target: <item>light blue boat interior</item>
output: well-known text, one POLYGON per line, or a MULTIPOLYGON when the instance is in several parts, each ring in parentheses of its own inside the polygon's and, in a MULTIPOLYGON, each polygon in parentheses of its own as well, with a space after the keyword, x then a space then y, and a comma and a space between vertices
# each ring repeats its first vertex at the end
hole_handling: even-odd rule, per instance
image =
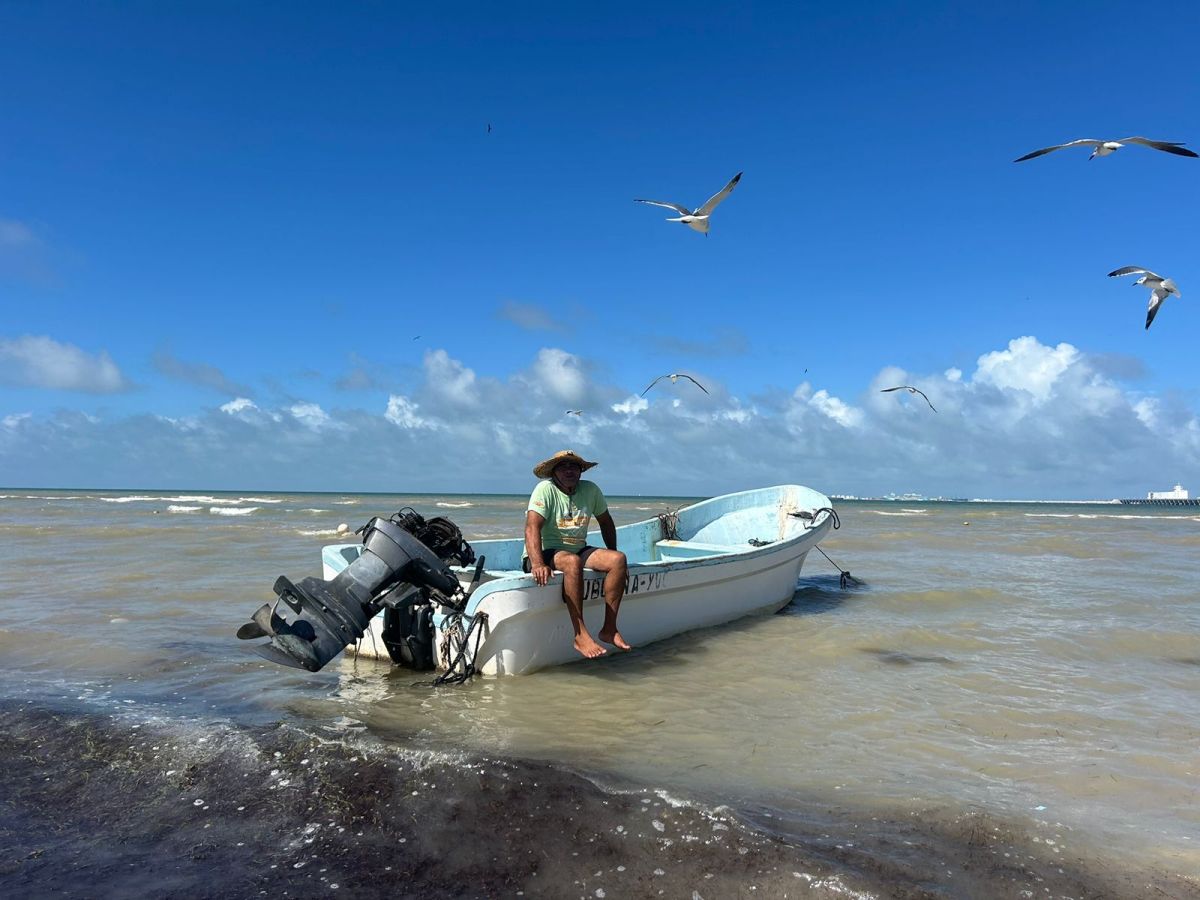
MULTIPOLYGON (((662 519, 657 517, 617 527, 618 546, 625 554, 630 565, 683 561, 746 552, 756 546, 750 541, 773 543, 783 539, 781 505, 786 503, 788 510, 802 510, 812 513, 829 506, 828 498, 812 489, 796 485, 784 485, 719 496, 677 510, 676 540, 666 538, 662 519)), ((520 538, 470 541, 477 558, 485 558, 485 570, 491 578, 527 577, 521 568, 525 541, 520 538)), ((361 544, 325 545, 322 556, 328 577, 341 571, 360 554, 361 544)), ((603 546, 599 531, 589 532, 589 544, 603 546)), ((472 573, 473 567, 453 567, 458 573, 472 573)), ((514 522, 514 530, 523 532, 523 518, 514 522)))

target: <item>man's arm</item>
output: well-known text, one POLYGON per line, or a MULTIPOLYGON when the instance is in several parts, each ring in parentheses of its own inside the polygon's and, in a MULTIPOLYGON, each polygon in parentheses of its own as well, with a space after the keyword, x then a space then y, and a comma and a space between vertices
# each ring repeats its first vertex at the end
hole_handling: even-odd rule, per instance
POLYGON ((615 523, 607 509, 605 512, 598 515, 597 520, 605 545, 610 550, 617 550, 617 539, 615 523))
POLYGON ((542 550, 541 536, 542 528, 545 522, 545 517, 530 509, 526 514, 525 535, 525 542, 526 554, 529 560, 531 571, 538 585, 546 585, 551 575, 551 571, 544 561, 542 550))

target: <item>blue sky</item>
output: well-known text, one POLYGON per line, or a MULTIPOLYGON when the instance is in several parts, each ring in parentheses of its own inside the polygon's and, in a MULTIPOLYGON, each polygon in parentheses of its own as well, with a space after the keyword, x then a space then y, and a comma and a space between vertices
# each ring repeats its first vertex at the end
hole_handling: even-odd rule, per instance
POLYGON ((1133 146, 1096 161, 1078 147, 1015 165, 1017 155, 1075 138, 1141 135, 1200 146, 1200 71, 1193 61, 1200 9, 1193 4, 713 4, 2 3, 0 12, 0 485, 325 490, 527 491, 532 463, 564 446, 601 460, 595 475, 608 492, 706 494, 788 480, 843 494, 903 492, 998 498, 1105 498, 1200 483, 1196 218, 1200 208, 1200 162, 1133 146), (746 173, 702 237, 635 196, 699 205, 738 171, 746 173), (1146 290, 1105 274, 1127 264, 1170 275, 1181 287, 1145 331, 1146 290), (689 372, 710 390, 708 397, 684 381, 638 394, 664 372, 689 372), (878 390, 901 382, 921 386, 939 410, 910 395, 878 390))

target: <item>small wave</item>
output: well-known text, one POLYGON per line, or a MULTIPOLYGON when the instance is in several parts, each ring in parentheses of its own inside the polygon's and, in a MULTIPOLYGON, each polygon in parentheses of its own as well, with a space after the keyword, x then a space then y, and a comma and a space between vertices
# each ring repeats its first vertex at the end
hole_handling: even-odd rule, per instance
POLYGON ((302 508, 300 511, 314 514, 318 514, 327 512, 329 511, 325 509, 311 508, 302 508))
POLYGON ((1027 517, 1064 518, 1131 520, 1151 520, 1156 521, 1171 520, 1200 521, 1200 517, 1190 516, 1151 514, 1101 514, 1079 513, 1023 513, 1027 517))
POLYGON ((882 516, 905 517, 911 517, 924 514, 926 510, 907 510, 897 512, 893 511, 871 510, 869 511, 882 516))
MULTIPOLYGON (((112 497, 99 497, 100 501, 120 504, 132 502, 153 502, 200 503, 212 505, 237 505, 248 500, 241 498, 236 499, 215 497, 208 495, 178 495, 172 496, 135 494, 112 497)), ((87 497, 38 498, 32 497, 28 499, 92 499, 87 497)), ((278 502, 278 501, 263 501, 262 502, 278 502)))
POLYGON ((166 510, 170 513, 189 513, 196 512, 204 508, 200 506, 176 505, 169 505, 166 510))
POLYGON ((902 508, 902 511, 906 513, 919 514, 925 514, 929 511, 927 509, 919 508, 902 508))
POLYGON ((246 497, 242 497, 237 502, 261 503, 270 504, 275 504, 283 502, 283 498, 246 497))
POLYGON ((470 502, 463 502, 459 503, 439 501, 435 503, 435 506, 445 508, 463 508, 472 507, 474 504, 470 502))
POLYGON ((210 507, 208 511, 212 514, 230 516, 242 516, 251 514, 257 511, 259 507, 238 508, 210 507))
POLYGON ((346 532, 339 532, 335 529, 319 529, 317 530, 297 530, 296 533, 301 536, 316 536, 320 537, 329 536, 345 536, 346 532))
POLYGON ((335 505, 357 505, 361 502, 356 499, 349 499, 347 500, 335 501, 335 505))

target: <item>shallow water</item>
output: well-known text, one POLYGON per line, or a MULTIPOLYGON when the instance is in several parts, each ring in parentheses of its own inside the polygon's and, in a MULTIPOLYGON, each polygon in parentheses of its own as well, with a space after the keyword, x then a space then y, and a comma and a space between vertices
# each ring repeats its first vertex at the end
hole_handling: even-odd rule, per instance
MULTIPOLYGON (((1072 896, 1138 896, 1149 881, 1169 896, 1200 896, 1200 598, 1192 565, 1200 546, 1200 517, 1190 511, 1097 505, 841 502, 839 530, 810 555, 793 603, 779 614, 682 636, 601 661, 433 691, 415 673, 366 660, 336 662, 317 675, 279 668, 248 654, 232 633, 270 594, 274 576, 318 574, 320 548, 344 521, 352 527, 405 505, 454 520, 470 540, 518 533, 524 497, 25 491, 0 489, 0 686, 11 752, 75 760, 6 785, 6 796, 40 797, 33 787, 73 779, 90 758, 66 733, 88 732, 95 747, 127 747, 139 728, 155 728, 161 744, 197 750, 207 791, 228 807, 251 780, 272 778, 255 767, 285 723, 292 748, 309 748, 336 777, 305 782, 305 801, 316 822, 330 797, 356 791, 346 753, 388 760, 399 772, 418 758, 438 767, 442 802, 403 807, 442 834, 481 814, 473 766, 510 772, 505 804, 534 818, 518 836, 510 819, 494 869, 507 879, 458 893, 637 896, 746 893, 758 875, 729 862, 755 855, 764 892, 852 890, 882 896, 1007 894, 1017 883, 1072 896), (574 808, 587 807, 589 832, 559 849, 582 867, 557 880, 516 864, 562 834, 574 808), (693 816, 673 834, 637 826, 645 797, 693 816), (708 873, 701 850, 727 854, 732 875, 708 873), (684 846, 698 851, 656 877, 652 871, 684 846), (859 581, 840 588, 839 567, 859 581)), ((123 761, 144 789, 145 820, 165 826, 180 786, 148 749, 123 761)), ((255 867, 223 839, 207 852, 263 888, 303 894, 333 882, 255 867)), ((56 883, 43 854, 0 869, 0 884, 79 890, 69 865, 56 883)), ((105 822, 70 845, 116 885, 119 866, 93 859, 97 835, 127 827, 96 798, 75 817, 105 822)), ((242 843, 274 858, 278 810, 262 810, 239 825, 242 843)), ((618 498, 612 511, 619 524, 645 518, 683 501, 669 498, 618 498)), ((398 840, 395 795, 367 828, 362 841, 398 840)), ((367 890, 364 872, 384 863, 368 854, 337 883, 367 890)), ((0 813, 0 829, 25 834, 34 812, 0 813)), ((342 836, 323 851, 344 856, 366 851, 342 836)), ((96 770, 113 776, 112 753, 96 751, 96 770)), ((488 869, 483 858, 461 864, 472 879, 488 869)), ((194 891, 181 861, 179 891, 194 891)), ((420 871, 420 853, 401 864, 420 871)))

